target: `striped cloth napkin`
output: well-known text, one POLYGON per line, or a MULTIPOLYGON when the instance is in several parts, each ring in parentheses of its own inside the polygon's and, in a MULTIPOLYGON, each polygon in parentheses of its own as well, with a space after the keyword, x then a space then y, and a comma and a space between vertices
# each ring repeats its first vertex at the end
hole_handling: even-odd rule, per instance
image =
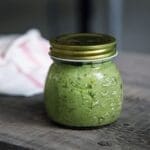
POLYGON ((48 69, 52 62, 48 54, 49 46, 49 42, 41 36, 40 32, 36 29, 32 29, 23 35, 16 35, 0 36, 0 94, 17 95, 30 96, 41 93, 43 92, 44 88, 45 81, 48 69))

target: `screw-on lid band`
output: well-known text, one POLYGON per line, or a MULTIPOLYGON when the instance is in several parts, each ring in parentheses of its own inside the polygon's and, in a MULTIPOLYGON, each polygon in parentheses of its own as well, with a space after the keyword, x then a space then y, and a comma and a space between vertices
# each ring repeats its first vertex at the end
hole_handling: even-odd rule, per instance
POLYGON ((82 61, 86 60, 86 61, 90 60, 104 59, 115 56, 116 54, 116 41, 114 37, 108 35, 95 33, 73 33, 75 34, 70 34, 59 36, 51 40, 50 41, 52 47, 51 48, 50 54, 51 56, 59 59, 68 60, 78 60, 78 61, 82 60, 82 61))

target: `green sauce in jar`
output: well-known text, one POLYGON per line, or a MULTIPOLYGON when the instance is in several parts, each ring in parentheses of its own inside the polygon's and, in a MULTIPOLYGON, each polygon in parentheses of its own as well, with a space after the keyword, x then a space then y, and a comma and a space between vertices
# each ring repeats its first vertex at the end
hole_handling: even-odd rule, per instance
POLYGON ((45 87, 45 103, 47 112, 49 117, 54 121, 61 124, 69 126, 80 127, 94 127, 109 124, 115 121, 119 116, 121 111, 122 105, 122 83, 119 72, 115 64, 109 59, 115 55, 115 53, 112 55, 113 50, 115 43, 113 38, 109 36, 100 34, 72 34, 71 37, 67 35, 56 38, 52 43, 51 55, 54 60, 54 62, 51 67, 48 74, 45 87), (109 51, 105 51, 102 55, 100 52, 109 47, 109 51), (102 58, 94 58, 100 56, 104 55, 102 58), (73 49, 73 56, 71 50, 68 49, 73 49), (53 47, 57 49, 53 51, 53 47), (94 47, 97 44, 99 47, 94 47), (94 52, 91 55, 90 51, 94 52), (107 55, 111 53, 110 57, 107 55), (88 41, 86 40, 88 35, 88 41), (95 41, 95 35, 97 39, 95 41), (90 43, 89 45, 89 41, 93 41, 90 43), (61 41, 62 37, 64 39, 61 41), (56 46, 58 42, 58 47, 56 46), (86 53, 88 49, 88 54, 86 53), (95 48, 92 49, 92 46, 95 48), (84 52, 84 55, 81 53, 84 52), (90 47, 86 46, 90 45, 90 47), (61 51, 59 54, 59 50, 61 51), (79 49, 78 44, 80 47, 79 49))

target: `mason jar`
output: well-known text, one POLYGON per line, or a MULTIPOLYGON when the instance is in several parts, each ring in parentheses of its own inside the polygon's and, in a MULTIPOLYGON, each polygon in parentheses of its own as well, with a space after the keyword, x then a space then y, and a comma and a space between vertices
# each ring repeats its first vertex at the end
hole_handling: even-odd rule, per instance
POLYGON ((116 121, 120 114, 122 106, 122 99, 123 95, 122 86, 122 81, 118 70, 115 64, 112 60, 117 54, 116 47, 116 41, 114 37, 108 35, 92 33, 77 33, 73 34, 70 34, 59 36, 51 40, 50 39, 51 46, 50 51, 50 55, 53 60, 53 63, 50 68, 47 77, 44 96, 46 109, 47 113, 51 120, 57 123, 68 126, 73 127, 96 127, 112 123, 112 122, 116 121))

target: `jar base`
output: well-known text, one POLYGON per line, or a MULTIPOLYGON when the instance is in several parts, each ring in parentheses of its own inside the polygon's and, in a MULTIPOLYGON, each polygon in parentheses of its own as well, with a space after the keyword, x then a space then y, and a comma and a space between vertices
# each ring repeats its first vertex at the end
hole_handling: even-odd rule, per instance
POLYGON ((50 122, 58 127, 67 129, 80 130, 86 130, 99 129, 104 127, 109 126, 115 123, 115 121, 116 123, 119 118, 116 119, 108 123, 99 125, 94 125, 96 126, 93 125, 89 126, 91 125, 86 126, 82 126, 78 125, 80 126, 74 125, 72 125, 61 123, 58 121, 54 120, 50 118, 50 122))

